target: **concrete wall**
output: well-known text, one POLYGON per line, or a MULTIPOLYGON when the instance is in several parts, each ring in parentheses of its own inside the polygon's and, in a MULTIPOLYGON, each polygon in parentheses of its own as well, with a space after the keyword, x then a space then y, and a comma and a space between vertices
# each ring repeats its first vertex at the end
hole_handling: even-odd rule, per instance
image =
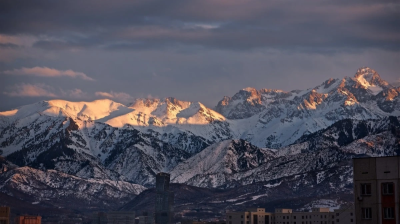
POLYGON ((396 157, 365 158, 361 158, 353 159, 354 171, 354 188, 355 204, 356 224, 399 224, 399 200, 400 162, 400 157, 396 157), (385 183, 394 183, 394 195, 382 195, 382 185, 385 183), (395 219, 383 219, 383 207, 394 207, 395 219), (371 184, 371 195, 361 195, 361 185, 367 183, 371 184), (372 219, 363 219, 362 208, 372 208, 372 219))

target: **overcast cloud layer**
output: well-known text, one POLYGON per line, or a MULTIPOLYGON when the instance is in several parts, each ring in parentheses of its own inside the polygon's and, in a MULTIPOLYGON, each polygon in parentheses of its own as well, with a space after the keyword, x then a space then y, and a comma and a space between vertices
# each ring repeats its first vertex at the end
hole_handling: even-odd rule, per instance
POLYGON ((127 103, 138 97, 175 97, 182 100, 199 101, 213 108, 224 95, 231 95, 244 87, 267 88, 290 90, 314 87, 329 78, 340 78, 353 75, 359 67, 368 66, 374 69, 387 81, 394 82, 400 78, 400 1, 340 0, 336 1, 312 0, 293 1, 237 0, 181 0, 159 1, 150 0, 124 1, 120 0, 112 1, 95 0, 65 1, 42 0, 32 1, 6 0, 0 2, 0 99, 0 111, 37 101, 58 98, 77 101, 107 98, 123 103, 127 103))

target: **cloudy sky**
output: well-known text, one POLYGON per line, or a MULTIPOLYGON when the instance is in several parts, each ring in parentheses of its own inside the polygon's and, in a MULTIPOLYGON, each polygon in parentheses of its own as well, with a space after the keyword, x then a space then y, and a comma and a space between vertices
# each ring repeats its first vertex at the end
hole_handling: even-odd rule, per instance
POLYGON ((84 101, 107 98, 123 103, 127 103, 138 97, 175 97, 182 100, 199 101, 213 108, 224 95, 231 96, 239 90, 246 87, 281 89, 285 90, 304 89, 317 85, 329 78, 341 78, 353 75, 359 67, 366 66, 373 68, 387 81, 394 82, 400 78, 400 6, 399 0, 351 0, 279 0, 275 1, 259 0, 172 0, 165 1, 145 0, 115 0, 111 1, 97 0, 64 1, 44 0, 28 1, 12 0, 2 0, 0 6, 0 111, 39 101, 58 98, 75 101, 84 101))

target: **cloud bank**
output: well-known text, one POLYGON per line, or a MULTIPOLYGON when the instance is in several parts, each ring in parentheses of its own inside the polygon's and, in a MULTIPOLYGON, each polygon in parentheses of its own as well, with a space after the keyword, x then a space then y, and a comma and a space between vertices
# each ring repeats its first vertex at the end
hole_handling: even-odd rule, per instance
POLYGON ((101 97, 103 97, 116 100, 120 102, 125 103, 131 102, 134 98, 128 94, 123 92, 116 92, 112 91, 110 92, 95 92, 95 95, 101 97))
POLYGON ((47 85, 43 84, 31 84, 21 83, 23 84, 18 84, 12 87, 13 90, 9 91, 2 92, 6 95, 13 97, 57 97, 57 96, 54 92, 53 94, 54 89, 51 87, 47 85))
POLYGON ((51 68, 45 67, 39 67, 27 68, 23 67, 23 68, 11 70, 3 71, 4 74, 11 75, 25 75, 29 76, 48 77, 52 77, 50 78, 57 77, 64 77, 79 78, 84 80, 93 81, 94 81, 94 79, 81 72, 76 72, 72 70, 59 70, 51 68))

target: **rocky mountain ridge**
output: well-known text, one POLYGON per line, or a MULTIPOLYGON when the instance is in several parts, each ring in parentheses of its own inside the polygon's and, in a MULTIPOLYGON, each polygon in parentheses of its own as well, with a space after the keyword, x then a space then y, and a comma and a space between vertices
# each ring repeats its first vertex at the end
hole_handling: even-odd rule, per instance
POLYGON ((63 100, 44 101, 0 113, 0 152, 12 169, 4 168, 0 176, 7 184, 0 186, 0 192, 9 195, 34 195, 38 188, 29 190, 29 184, 45 187, 52 201, 63 195, 71 195, 76 187, 87 186, 89 199, 75 194, 75 201, 93 201, 96 194, 104 197, 108 206, 111 199, 130 200, 144 189, 153 186, 155 174, 161 171, 172 173, 172 182, 207 188, 230 189, 253 185, 257 187, 252 199, 243 198, 242 204, 256 203, 284 186, 285 191, 305 192, 303 196, 313 198, 334 193, 349 195, 352 191, 351 158, 359 156, 376 156, 399 155, 399 144, 400 88, 391 86, 372 69, 361 67, 353 78, 330 79, 311 89, 287 92, 275 90, 247 88, 230 97, 224 97, 217 106, 215 111, 198 102, 181 101, 174 98, 158 99, 138 99, 127 106, 107 99, 90 102, 70 102, 63 100), (72 185, 65 184, 65 189, 54 186, 50 183, 60 184, 72 181, 72 185), (15 181, 18 175, 28 182, 15 181), (106 189, 99 192, 88 189, 106 189), (122 186, 128 190, 120 190, 118 186, 122 186), (41 177, 52 181, 46 183, 41 177))

